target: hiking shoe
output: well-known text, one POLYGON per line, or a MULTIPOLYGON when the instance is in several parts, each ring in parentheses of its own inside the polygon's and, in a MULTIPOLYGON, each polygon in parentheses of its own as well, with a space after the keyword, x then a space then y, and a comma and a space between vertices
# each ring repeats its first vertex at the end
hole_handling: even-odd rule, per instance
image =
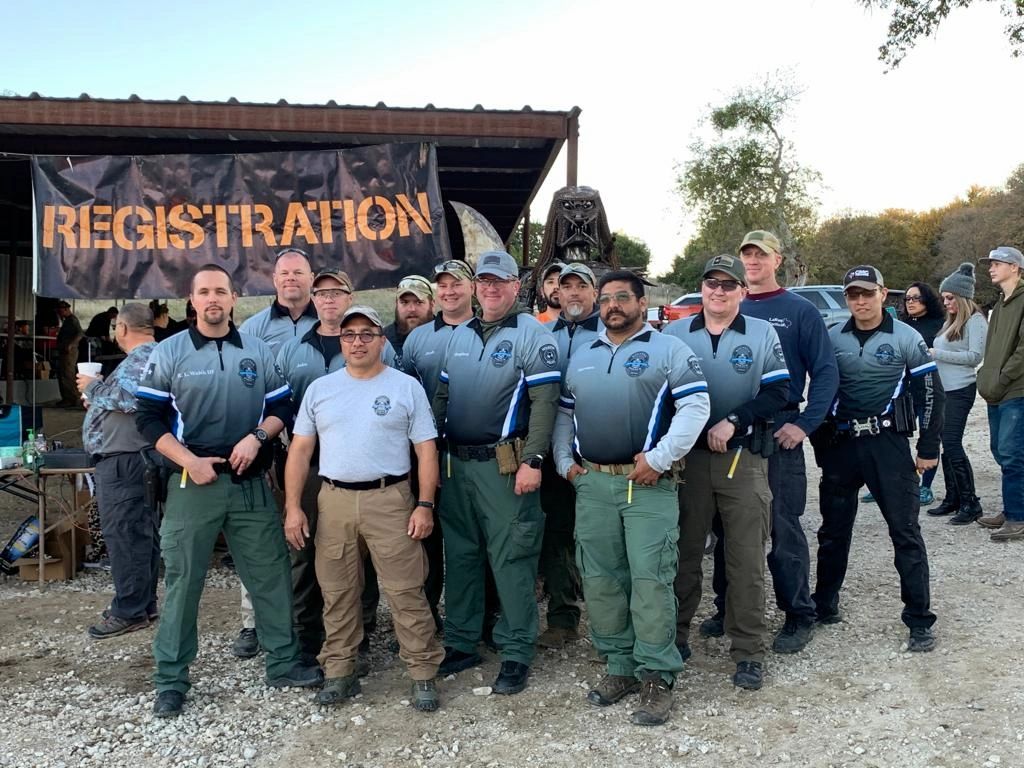
POLYGON ((184 694, 175 690, 165 690, 159 692, 154 702, 152 710, 154 717, 163 718, 168 718, 180 716, 183 706, 184 698, 184 694))
POLYGON ((539 647, 551 649, 562 649, 568 643, 574 642, 580 639, 577 629, 564 627, 550 626, 536 639, 539 647))
POLYGON ((445 647, 445 656, 440 665, 439 664, 438 674, 443 677, 448 675, 457 673, 474 666, 480 664, 482 660, 480 655, 475 653, 468 653, 449 647, 445 647))
POLYGON ((412 704, 415 709, 419 711, 430 712, 437 710, 440 705, 440 700, 435 681, 433 679, 414 681, 412 687, 412 704))
POLYGON ((974 508, 964 505, 956 513, 948 522, 948 524, 962 526, 967 525, 980 519, 983 514, 980 507, 974 508))
POLYGON ((353 697, 361 692, 361 686, 358 678, 354 673, 347 676, 326 679, 322 688, 316 695, 315 699, 318 704, 326 706, 336 705, 345 700, 353 697))
POLYGON ((257 655, 260 651, 260 647, 256 629, 252 628, 242 628, 232 645, 231 649, 231 653, 238 658, 251 658, 257 655))
POLYGON ((111 615, 105 615, 100 622, 89 627, 87 631, 90 637, 94 639, 102 639, 119 636, 128 633, 148 628, 150 624, 148 618, 137 620, 127 620, 111 615))
POLYGON ((593 689, 588 692, 586 698, 589 703, 596 706, 605 707, 612 705, 640 688, 640 681, 633 676, 607 674, 602 679, 593 689))
POLYGON ((989 538, 993 541, 1009 541, 1013 540, 1024 539, 1024 521, 1006 521, 1000 528, 992 532, 989 538))
POLYGON ((699 632, 702 637, 721 637, 725 635, 724 624, 724 614, 716 614, 701 622, 699 626, 699 632))
POLYGON ((860 501, 864 503, 875 503, 876 501, 871 492, 868 492, 860 497, 860 501))
POLYGON ((303 688, 311 688, 320 687, 324 682, 323 670, 317 665, 310 666, 297 661, 285 674, 272 679, 267 679, 266 684, 271 687, 278 688, 292 687, 303 688))
POLYGON ((783 627, 776 636, 773 643, 774 652, 782 654, 792 654, 803 650, 810 641, 813 635, 813 622, 803 621, 796 618, 787 617, 783 627))
POLYGON ((907 650, 911 652, 929 652, 933 650, 936 644, 936 640, 930 627, 913 627, 910 630, 907 650))
POLYGON ((733 680, 734 685, 745 690, 760 690, 763 684, 764 671, 762 662, 753 661, 740 661, 737 664, 733 680))
POLYGON ((529 674, 529 666, 520 662, 512 661, 503 661, 498 675, 492 687, 493 693, 507 695, 517 694, 526 688, 529 674))
POLYGON ((987 516, 983 516, 976 521, 979 525, 985 528, 996 529, 1001 528, 1007 520, 1003 512, 996 513, 998 514, 987 516))
MULTIPOLYGON (((147 617, 148 621, 152 623, 156 623, 159 619, 159 613, 157 609, 154 609, 151 611, 147 609, 147 617)), ((113 615, 112 614, 109 607, 102 611, 101 617, 105 619, 113 615)))
POLYGON ((631 722, 638 725, 651 726, 664 724, 668 720, 673 701, 671 687, 664 681, 659 673, 645 673, 640 683, 640 699, 638 707, 631 715, 631 722))
POLYGON ((934 494, 931 487, 921 486, 919 490, 919 497, 920 505, 924 506, 934 504, 934 494))

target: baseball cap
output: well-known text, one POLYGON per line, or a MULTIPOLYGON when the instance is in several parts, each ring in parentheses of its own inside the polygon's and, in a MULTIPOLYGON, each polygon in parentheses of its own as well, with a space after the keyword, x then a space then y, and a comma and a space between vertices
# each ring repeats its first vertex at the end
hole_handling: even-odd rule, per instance
POLYGON ((742 261, 738 258, 728 254, 723 254, 710 258, 706 263, 704 270, 702 274, 702 278, 707 276, 710 272, 717 271, 724 272, 740 282, 744 286, 746 286, 745 269, 742 261))
POLYGON ((370 321, 373 325, 383 329, 383 324, 376 310, 371 307, 363 305, 357 305, 349 308, 342 317, 341 325, 344 325, 347 320, 355 316, 360 316, 365 318, 370 321))
POLYGON ((782 248, 781 243, 776 235, 768 231, 762 230, 757 230, 747 233, 737 252, 742 253, 743 248, 749 245, 753 245, 759 248, 766 253, 781 253, 782 248))
POLYGON ((60 308, 71 308, 71 304, 66 301, 61 300, 63 301, 58 302, 57 307, 60 308))
POLYGON ((320 280, 324 278, 331 278, 341 284, 342 288, 352 294, 353 288, 351 280, 345 272, 335 268, 325 268, 316 273, 312 285, 315 287, 320 280))
POLYGON ((426 301, 433 300, 435 296, 434 287, 431 282, 424 277, 417 275, 410 275, 405 277, 399 282, 397 296, 401 296, 407 293, 411 293, 419 299, 426 301))
POLYGON ((560 261, 552 261, 543 271, 541 275, 541 281, 546 280, 551 273, 555 271, 562 271, 566 265, 560 261))
POLYGON ((560 283, 571 275, 575 275, 591 286, 596 287, 597 280, 595 274, 589 267, 582 263, 578 262, 573 262, 563 266, 559 278, 560 283))
POLYGON ((994 261, 1017 265, 1019 267, 1024 267, 1024 254, 1016 248, 1009 246, 999 246, 992 250, 988 256, 979 259, 979 264, 988 264, 994 261))
POLYGON ((844 292, 848 287, 857 287, 872 290, 880 287, 884 287, 884 280, 882 275, 878 269, 869 265, 859 265, 848 270, 845 275, 843 281, 844 292))
POLYGON ((472 268, 465 261, 457 259, 451 259, 435 265, 434 270, 434 278, 435 282, 442 274, 448 274, 459 280, 472 280, 473 276, 472 268))
POLYGON ((475 278, 484 275, 493 275, 500 278, 509 279, 519 279, 519 267, 515 260, 510 254, 500 251, 488 251, 481 254, 476 267, 475 278))

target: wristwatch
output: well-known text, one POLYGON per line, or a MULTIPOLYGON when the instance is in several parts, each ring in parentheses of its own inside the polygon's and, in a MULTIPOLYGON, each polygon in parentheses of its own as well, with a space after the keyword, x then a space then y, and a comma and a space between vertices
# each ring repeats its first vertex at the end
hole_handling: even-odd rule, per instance
POLYGON ((738 428, 740 424, 740 420, 738 416, 734 413, 730 413, 726 416, 726 420, 735 427, 738 428))
POLYGON ((265 445, 270 438, 268 434, 264 429, 257 427, 249 433, 258 439, 261 445, 265 445))
POLYGON ((523 463, 531 468, 536 470, 541 469, 544 457, 541 455, 534 455, 527 458, 523 463))

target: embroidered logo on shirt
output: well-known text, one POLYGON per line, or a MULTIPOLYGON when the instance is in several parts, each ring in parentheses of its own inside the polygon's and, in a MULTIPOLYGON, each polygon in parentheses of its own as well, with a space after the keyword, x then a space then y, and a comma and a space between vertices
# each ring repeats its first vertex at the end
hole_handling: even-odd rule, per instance
POLYGON ((893 347, 888 344, 881 344, 874 354, 875 358, 883 365, 892 365, 897 363, 897 356, 893 347))
POLYGON ((785 360, 783 348, 780 342, 773 345, 773 353, 776 358, 779 362, 784 362, 785 360))
POLYGON ((737 373, 747 373, 751 368, 754 361, 751 348, 745 345, 740 345, 734 349, 730 358, 730 362, 737 373))
POLYGON ((645 352, 634 352, 627 360, 624 364, 625 369, 628 375, 632 377, 638 377, 642 375, 644 371, 649 368, 649 355, 645 352))
POLYGON ((696 356, 691 356, 687 362, 689 370, 696 376, 703 376, 703 372, 701 367, 699 358, 696 356))
POLYGON ((541 347, 540 352, 541 361, 550 368, 556 367, 558 363, 558 352, 556 346, 548 344, 541 347))
POLYGON ((377 416, 386 416, 390 411, 392 406, 390 400, 387 396, 378 396, 373 403, 373 409, 377 416))
POLYGON ((494 366, 499 368, 504 366, 512 357, 513 344, 506 340, 499 343, 495 351, 491 353, 490 357, 494 366))
POLYGON ((249 358, 245 358, 240 361, 239 366, 238 374, 245 386, 249 388, 254 388, 257 378, 257 368, 255 360, 249 358))

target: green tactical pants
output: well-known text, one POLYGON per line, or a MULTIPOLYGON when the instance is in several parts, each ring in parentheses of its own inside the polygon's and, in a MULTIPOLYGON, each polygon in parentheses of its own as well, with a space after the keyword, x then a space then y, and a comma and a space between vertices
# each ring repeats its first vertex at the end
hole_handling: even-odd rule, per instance
POLYGON ((158 691, 171 690, 186 692, 190 686, 188 668, 198 652, 198 610, 210 557, 219 532, 223 531, 235 560, 238 575, 251 594, 260 642, 266 653, 266 677, 270 679, 286 674, 297 660, 298 646, 292 627, 292 590, 289 560, 280 515, 266 481, 261 477, 235 484, 228 475, 219 475, 213 484, 201 486, 189 482, 184 489, 180 488, 180 472, 170 476, 161 535, 161 549, 165 567, 166 596, 153 646, 156 667, 153 680, 158 691))
POLYGON ((544 524, 537 491, 518 496, 514 492, 515 475, 499 475, 496 461, 463 461, 453 455, 450 459, 450 476, 444 476, 440 513, 444 541, 446 570, 445 597, 445 645, 473 654, 481 637, 484 615, 485 565, 490 563, 500 603, 500 615, 493 631, 494 640, 501 650, 501 659, 529 665, 533 660, 538 629, 538 611, 535 596, 535 583, 544 524))
POLYGON ((575 494, 571 484, 557 474, 550 456, 544 460, 542 483, 539 493, 545 521, 542 549, 538 568, 548 597, 547 626, 576 630, 580 620, 580 610, 577 600, 580 583, 579 575, 574 558, 575 494))
POLYGON ((608 673, 625 676, 658 672, 669 685, 683 666, 675 641, 676 601, 672 585, 676 575, 679 532, 675 482, 662 478, 655 487, 633 484, 631 501, 629 497, 629 481, 622 475, 611 475, 591 469, 575 478, 577 559, 587 606, 592 640, 599 653, 606 656, 608 673))

